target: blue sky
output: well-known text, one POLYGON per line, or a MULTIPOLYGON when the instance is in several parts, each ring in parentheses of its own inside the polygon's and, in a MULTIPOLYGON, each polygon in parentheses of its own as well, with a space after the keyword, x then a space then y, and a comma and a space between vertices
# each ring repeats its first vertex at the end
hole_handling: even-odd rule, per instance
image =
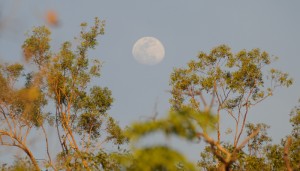
MULTIPOLYGON (((200 51, 208 52, 212 48, 221 44, 228 44, 236 52, 242 49, 260 48, 279 58, 274 66, 290 74, 296 82, 290 89, 278 89, 273 97, 263 102, 250 112, 249 121, 268 123, 271 127, 269 133, 276 143, 291 131, 288 114, 299 98, 300 77, 299 73, 300 25, 300 1, 294 0, 288 1, 270 0, 262 1, 258 0, 246 1, 229 0, 225 1, 217 0, 208 1, 196 0, 185 1, 179 0, 150 1, 136 0, 117 1, 113 0, 109 1, 98 0, 90 1, 71 0, 65 1, 58 0, 46 1, 11 1, 7 0, 0 3, 0 21, 11 15, 10 21, 0 31, 0 61, 22 61, 21 46, 25 38, 24 33, 33 27, 45 24, 44 15, 47 10, 55 10, 59 17, 60 23, 59 27, 50 27, 52 31, 52 47, 55 52, 63 41, 72 40, 79 32, 81 22, 87 22, 92 24, 94 16, 106 20, 106 31, 104 36, 100 38, 100 45, 90 53, 91 57, 96 57, 104 62, 101 78, 93 81, 93 83, 108 87, 112 90, 115 101, 109 113, 116 118, 123 127, 134 121, 140 121, 152 115, 155 103, 158 103, 157 109, 160 116, 165 116, 169 107, 168 100, 170 96, 167 90, 169 90, 169 76, 174 67, 185 66, 188 61, 195 58, 200 51), (158 38, 163 44, 165 48, 165 59, 159 64, 153 66, 143 65, 135 61, 131 53, 132 47, 135 41, 144 36, 152 36, 158 38)), ((193 145, 187 148, 185 143, 178 147, 189 153, 194 160, 198 156, 197 145, 193 145)), ((231 121, 224 118, 224 129, 231 125, 231 121)))

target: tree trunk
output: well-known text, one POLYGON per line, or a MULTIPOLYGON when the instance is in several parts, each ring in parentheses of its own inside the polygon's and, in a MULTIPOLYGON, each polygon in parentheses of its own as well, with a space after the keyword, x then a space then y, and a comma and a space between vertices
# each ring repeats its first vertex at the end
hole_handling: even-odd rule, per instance
POLYGON ((230 171, 231 170, 230 167, 231 165, 230 164, 226 164, 222 163, 218 168, 218 171, 230 171))

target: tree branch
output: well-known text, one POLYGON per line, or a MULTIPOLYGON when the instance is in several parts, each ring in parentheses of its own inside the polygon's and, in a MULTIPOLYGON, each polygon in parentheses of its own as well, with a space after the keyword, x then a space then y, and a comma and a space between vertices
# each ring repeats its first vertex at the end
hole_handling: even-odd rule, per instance
POLYGON ((217 142, 216 142, 210 137, 206 134, 204 133, 198 133, 200 139, 200 136, 203 137, 206 142, 213 146, 217 147, 218 149, 219 150, 226 154, 227 155, 231 155, 229 151, 226 151, 228 150, 224 148, 217 142))
POLYGON ((259 133, 260 129, 261 128, 258 128, 252 132, 240 145, 236 148, 236 151, 238 151, 242 149, 248 142, 248 141, 254 137, 259 133))
POLYGON ((249 99, 254 89, 254 87, 252 88, 251 89, 246 99, 246 109, 242 124, 242 126, 238 136, 236 140, 236 143, 234 144, 238 144, 240 138, 242 133, 243 133, 243 130, 245 126, 247 116, 249 109, 249 104, 248 106, 249 100, 249 99))
POLYGON ((288 137, 284 147, 284 156, 283 156, 285 163, 286 167, 288 171, 292 171, 293 169, 292 170, 289 158, 289 149, 291 145, 292 141, 292 138, 290 137, 288 137))
POLYGON ((49 146, 47 134, 45 129, 43 125, 41 125, 42 130, 44 134, 46 142, 46 151, 49 159, 49 163, 51 167, 55 170, 58 170, 53 166, 51 156, 49 152, 49 146))

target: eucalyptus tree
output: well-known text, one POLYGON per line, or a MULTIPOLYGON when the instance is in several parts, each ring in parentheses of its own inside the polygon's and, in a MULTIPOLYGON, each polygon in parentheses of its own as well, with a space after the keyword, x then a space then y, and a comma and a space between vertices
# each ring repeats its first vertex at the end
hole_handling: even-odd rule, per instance
POLYGON ((238 154, 250 140, 259 133, 260 128, 254 129, 242 142, 241 138, 246 126, 247 118, 250 113, 250 109, 273 95, 275 89, 279 87, 289 87, 293 81, 287 74, 273 68, 267 68, 273 61, 268 53, 257 48, 249 51, 242 50, 235 54, 231 52, 231 50, 227 45, 222 45, 212 49, 210 53, 201 52, 196 60, 191 60, 186 68, 175 68, 171 76, 170 84, 172 88, 171 92, 172 96, 170 100, 173 110, 179 111, 183 108, 188 107, 192 108, 200 112, 202 111, 216 113, 218 120, 214 126, 217 132, 216 140, 207 134, 205 129, 199 132, 199 136, 205 140, 209 145, 212 153, 217 159, 217 168, 229 170, 231 166, 237 159, 238 154), (222 143, 221 126, 221 120, 226 117, 232 118, 234 125, 232 125, 233 132, 232 141, 232 150, 227 149, 222 143))
MULTIPOLYGON (((125 137, 121 135, 121 129, 116 122, 107 112, 110 108, 113 102, 112 93, 108 88, 92 84, 92 79, 99 77, 102 64, 99 60, 95 59, 91 60, 88 56, 89 50, 94 49, 98 43, 97 38, 104 34, 104 30, 105 22, 95 18, 95 24, 89 29, 86 22, 81 24, 82 29, 74 44, 69 41, 62 43, 60 50, 56 52, 51 51, 50 42, 51 31, 43 26, 34 28, 32 32, 28 34, 26 39, 22 47, 25 60, 35 67, 27 74, 21 74, 30 70, 30 69, 23 71, 24 66, 20 64, 5 65, 1 63, 0 70, 0 80, 1 92, 0 96, 1 118, 0 140, 1 145, 14 146, 18 147, 26 153, 37 170, 40 170, 40 166, 37 162, 35 157, 28 147, 26 139, 33 127, 41 128, 45 136, 45 140, 48 159, 46 163, 43 167, 52 167, 53 170, 69 169, 76 170, 84 169, 86 170, 103 169, 110 170, 118 167, 112 156, 117 154, 107 152, 102 146, 106 143, 112 143, 119 146, 126 141, 125 137), (49 146, 49 139, 45 127, 46 121, 56 129, 59 143, 61 145, 61 149, 55 160, 52 161, 49 146), (22 75, 25 77, 25 82, 23 87, 19 88, 14 85, 22 75), (9 141, 4 140, 4 136, 9 137, 9 141)), ((19 80, 21 83, 24 79, 19 80)))

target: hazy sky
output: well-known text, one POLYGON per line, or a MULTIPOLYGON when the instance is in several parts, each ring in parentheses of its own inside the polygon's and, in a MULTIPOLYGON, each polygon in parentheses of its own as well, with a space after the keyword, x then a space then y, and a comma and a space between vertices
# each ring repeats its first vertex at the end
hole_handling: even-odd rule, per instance
MULTIPOLYGON (((273 0, 264 1, 258 0, 247 1, 219 0, 202 1, 198 0, 185 1, 181 0, 147 1, 142 0, 110 1, 99 0, 89 1, 72 0, 64 1, 59 0, 43 1, 16 1, 2 0, 0 3, 1 21, 9 17, 4 27, 0 28, 0 61, 22 61, 21 46, 25 38, 24 33, 33 27, 45 24, 45 11, 50 10, 55 10, 59 17, 60 23, 59 27, 50 27, 53 33, 52 40, 53 50, 57 50, 63 41, 70 40, 79 33, 81 22, 87 22, 91 24, 96 16, 106 21, 106 28, 105 35, 101 37, 99 46, 90 53, 91 57, 97 57, 104 62, 101 79, 96 79, 94 83, 104 86, 108 86, 112 91, 115 102, 109 113, 118 120, 123 127, 136 120, 144 120, 153 114, 155 103, 158 103, 157 109, 160 116, 165 116, 169 107, 168 100, 170 96, 167 90, 169 90, 169 76, 174 67, 185 66, 188 61, 195 58, 200 51, 209 52, 211 48, 223 44, 228 44, 236 52, 242 49, 260 48, 279 58, 275 65, 278 68, 289 73, 296 81, 290 89, 278 89, 273 96, 250 111, 249 120, 256 123, 263 122, 271 125, 270 134, 276 142, 290 132, 289 115, 290 111, 300 97, 299 53, 300 45, 300 1, 296 0, 285 1, 273 0), (158 38, 165 47, 165 59, 160 63, 153 66, 143 65, 135 61, 131 52, 134 42, 143 36, 152 36, 158 38)), ((198 153, 191 152, 195 149, 189 148, 190 158, 198 159, 198 153)), ((223 118, 224 130, 230 125, 230 121, 223 118)), ((194 144, 192 148, 198 148, 194 144)), ((187 147, 182 145, 182 149, 187 147)))

